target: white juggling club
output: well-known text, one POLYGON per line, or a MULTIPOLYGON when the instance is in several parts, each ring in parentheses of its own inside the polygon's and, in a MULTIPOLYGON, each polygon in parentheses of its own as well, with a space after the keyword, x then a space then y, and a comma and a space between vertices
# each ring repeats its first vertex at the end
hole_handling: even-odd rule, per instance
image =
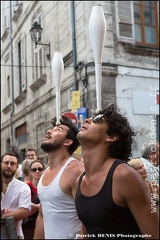
POLYGON ((55 52, 53 58, 52 63, 52 67, 53 79, 55 84, 56 96, 56 116, 57 120, 56 125, 59 125, 60 123, 60 95, 61 85, 62 77, 64 69, 64 64, 62 56, 60 52, 55 52))
POLYGON ((104 14, 102 6, 99 4, 95 4, 92 8, 91 14, 89 22, 89 31, 90 39, 94 57, 95 62, 96 88, 97 106, 97 110, 101 109, 101 94, 102 74, 102 55, 104 44, 105 37, 106 31, 106 23, 104 14))

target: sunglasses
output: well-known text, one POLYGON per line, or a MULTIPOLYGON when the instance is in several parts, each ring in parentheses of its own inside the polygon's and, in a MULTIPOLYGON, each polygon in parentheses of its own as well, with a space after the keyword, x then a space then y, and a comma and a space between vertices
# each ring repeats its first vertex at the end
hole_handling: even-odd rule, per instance
POLYGON ((31 170, 32 172, 36 172, 38 169, 39 172, 44 171, 44 169, 40 167, 36 168, 32 168, 31 170))
POLYGON ((103 114, 99 114, 92 117, 93 124, 94 123, 99 122, 103 117, 107 123, 107 120, 105 118, 103 114))
POLYGON ((12 167, 17 165, 18 164, 14 162, 4 161, 6 162, 1 162, 4 164, 8 166, 10 164, 12 167))

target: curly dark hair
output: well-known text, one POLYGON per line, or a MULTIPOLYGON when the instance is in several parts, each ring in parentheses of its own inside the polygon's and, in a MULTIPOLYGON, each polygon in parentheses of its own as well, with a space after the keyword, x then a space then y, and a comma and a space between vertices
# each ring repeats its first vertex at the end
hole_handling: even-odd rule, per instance
MULTIPOLYGON (((67 139, 70 139, 74 142, 69 146, 68 151, 71 156, 73 153, 78 147, 80 145, 78 139, 77 141, 77 136, 76 138, 78 131, 79 133, 79 130, 76 125, 72 122, 72 120, 63 115, 61 115, 60 122, 61 124, 66 125, 69 129, 66 136, 67 139)), ((55 117, 51 119, 51 124, 52 122, 53 127, 56 126, 56 117, 55 117)))
POLYGON ((132 148, 135 150, 137 150, 137 145, 134 139, 134 137, 138 134, 136 133, 135 133, 129 124, 128 119, 121 114, 119 109, 114 105, 112 104, 111 106, 105 109, 101 110, 100 111, 99 113, 103 114, 105 119, 107 122, 109 126, 109 129, 107 130, 107 134, 111 136, 117 135, 120 138, 110 146, 110 153, 112 157, 117 158, 118 158, 127 162, 132 155, 132 148))

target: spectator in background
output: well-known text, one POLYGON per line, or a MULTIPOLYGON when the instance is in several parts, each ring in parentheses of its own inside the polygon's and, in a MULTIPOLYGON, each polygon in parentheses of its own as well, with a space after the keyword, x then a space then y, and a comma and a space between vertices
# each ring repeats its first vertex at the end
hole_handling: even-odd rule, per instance
MULTIPOLYGON (((3 181, 2 195, 1 202, 2 217, 5 218, 11 216, 13 216, 16 222, 16 226, 17 236, 22 239, 24 238, 21 225, 22 225, 22 220, 28 217, 29 213, 31 209, 31 200, 30 189, 28 185, 23 182, 15 178, 15 174, 18 167, 18 163, 19 159, 17 155, 13 152, 6 152, 1 158, 1 166, 3 181)), ((4 224, 2 224, 1 227, 1 239, 8 239, 6 229, 4 224)))
POLYGON ((18 169, 16 171, 15 177, 18 179, 23 181, 23 175, 22 168, 22 164, 19 164, 18 169))
POLYGON ((145 183, 147 190, 149 193, 153 202, 154 202, 157 208, 157 212, 160 212, 158 211, 159 207, 159 188, 155 188, 155 186, 151 185, 149 181, 146 180, 147 176, 147 173, 146 168, 145 168, 143 163, 140 158, 135 158, 133 159, 132 159, 127 163, 131 166, 141 175, 145 183))
POLYGON ((30 148, 26 150, 26 158, 34 160, 37 160, 38 159, 37 154, 35 149, 30 148))
POLYGON ((156 194, 156 201, 158 204, 159 200, 159 196, 158 198, 159 193, 156 191, 157 190, 152 187, 154 186, 151 186, 150 182, 146 180, 147 176, 147 173, 146 168, 145 168, 143 163, 140 158, 135 158, 133 159, 132 159, 127 163, 131 166, 141 175, 143 179, 150 194, 152 194, 150 193, 156 194))
POLYGON ((23 181, 26 183, 30 182, 32 180, 32 176, 30 174, 30 165, 33 160, 31 159, 25 159, 22 163, 22 168, 21 166, 23 177, 23 181))
POLYGON ((140 158, 144 165, 146 169, 148 175, 146 179, 151 183, 151 185, 157 188, 158 185, 159 187, 159 144, 158 142, 156 143, 146 142, 142 145, 141 149, 142 157, 140 158))
POLYGON ((31 190, 31 200, 32 202, 31 207, 31 211, 28 218, 24 220, 23 221, 22 227, 25 239, 33 239, 35 226, 36 219, 38 215, 40 203, 39 200, 37 193, 37 187, 39 180, 43 173, 45 169, 45 166, 41 161, 37 160, 33 160, 30 164, 30 174, 32 177, 32 181, 31 181, 27 183, 31 190))

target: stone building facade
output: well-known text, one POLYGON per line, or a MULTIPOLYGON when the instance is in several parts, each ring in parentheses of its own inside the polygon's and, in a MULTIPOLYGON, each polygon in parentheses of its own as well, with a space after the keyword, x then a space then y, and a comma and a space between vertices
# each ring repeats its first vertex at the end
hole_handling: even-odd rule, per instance
POLYGON ((52 59, 55 52, 60 51, 62 55, 64 63, 64 70, 61 87, 61 113, 67 112, 72 110, 72 92, 80 90, 80 107, 87 109, 88 116, 93 116, 96 106, 95 66, 93 52, 91 45, 89 33, 89 23, 92 7, 97 3, 102 5, 106 22, 106 34, 103 52, 102 67, 102 107, 108 106, 113 103, 117 105, 127 116, 133 128, 140 133, 137 138, 137 142, 139 147, 138 152, 133 152, 134 156, 140 156, 140 147, 143 142, 159 140, 158 130, 159 116, 159 34, 158 30, 159 8, 159 1, 154 1, 35 1, 1 1, 1 65, 1 147, 2 155, 10 146, 14 146, 23 154, 27 148, 35 148, 40 158, 46 157, 40 147, 46 131, 50 126, 49 120, 56 115, 56 108, 55 87, 52 72, 52 59), (34 22, 40 23, 42 28, 42 37, 40 43, 50 44, 50 52, 48 46, 42 45, 35 45, 31 38, 30 31, 34 22), (140 16, 140 8, 144 12, 144 16, 140 16), (144 5, 137 2, 145 2, 144 5), (142 30, 146 30, 146 36, 142 30))

